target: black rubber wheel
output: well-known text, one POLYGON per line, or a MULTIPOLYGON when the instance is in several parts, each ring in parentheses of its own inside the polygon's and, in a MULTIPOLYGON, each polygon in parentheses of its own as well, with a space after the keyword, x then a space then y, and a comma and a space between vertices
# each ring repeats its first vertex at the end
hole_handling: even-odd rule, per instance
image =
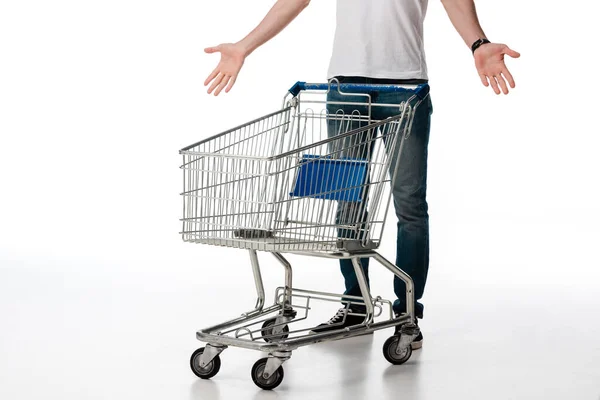
POLYGON ((288 325, 284 325, 282 329, 283 333, 275 336, 269 337, 264 336, 269 336, 273 334, 272 327, 276 323, 276 319, 272 318, 264 322, 262 326, 261 332, 263 339, 267 342, 275 341, 288 338, 289 329, 288 325))
POLYGON ((251 373, 252 379, 256 385, 262 389, 267 390, 271 390, 275 388, 280 385, 283 380, 284 376, 284 371, 281 365, 272 376, 267 379, 263 378, 263 374, 268 358, 262 358, 255 363, 252 369, 251 373))
POLYGON ((399 336, 392 336, 387 339, 383 346, 383 354, 387 361, 395 365, 399 365, 403 364, 410 359, 412 353, 412 349, 410 345, 405 349, 404 349, 399 352, 397 351, 397 347, 399 340, 399 336))
POLYGON ((219 355, 216 356, 208 365, 204 367, 200 367, 200 357, 204 351, 204 347, 196 350, 192 355, 190 359, 190 366, 194 374, 200 378, 205 379, 209 379, 215 376, 220 370, 221 362, 219 355))

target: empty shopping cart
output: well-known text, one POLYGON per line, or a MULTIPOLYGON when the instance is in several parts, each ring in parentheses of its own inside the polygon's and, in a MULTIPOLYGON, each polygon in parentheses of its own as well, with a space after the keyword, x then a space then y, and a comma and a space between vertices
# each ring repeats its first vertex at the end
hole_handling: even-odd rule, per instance
POLYGON ((402 364, 411 357, 411 342, 420 332, 414 322, 414 300, 412 280, 407 274, 376 252, 381 240, 391 196, 390 183, 397 171, 404 141, 409 140, 415 110, 428 94, 428 85, 411 86, 341 84, 335 80, 325 84, 296 83, 288 92, 280 110, 189 146, 181 150, 184 181, 183 197, 182 237, 183 241, 248 250, 258 298, 254 308, 238 317, 197 332, 197 338, 208 345, 193 352, 190 362, 192 370, 198 377, 208 379, 217 374, 221 364, 219 354, 229 346, 264 351, 269 356, 258 360, 251 372, 252 380, 263 389, 274 389, 283 379, 283 364, 298 347, 325 341, 355 336, 400 325, 398 332, 386 341, 383 350, 385 358, 394 364, 402 364), (339 259, 352 259, 363 297, 301 289, 293 286, 291 265, 283 253, 339 259), (406 283, 407 313, 395 317, 390 300, 371 296, 359 259, 366 257, 373 258, 406 283), (349 312, 354 303, 366 309, 363 322, 357 325, 314 334, 309 319, 310 310, 323 301, 342 302, 349 312), (284 266, 284 285, 276 289, 273 303, 267 306, 257 252, 269 252, 284 266), (369 92, 374 90, 408 92, 408 100, 398 104, 373 103, 369 92), (393 107, 398 114, 385 120, 373 120, 372 115, 375 107, 393 107), (336 101, 327 101, 326 94, 336 90, 336 101))

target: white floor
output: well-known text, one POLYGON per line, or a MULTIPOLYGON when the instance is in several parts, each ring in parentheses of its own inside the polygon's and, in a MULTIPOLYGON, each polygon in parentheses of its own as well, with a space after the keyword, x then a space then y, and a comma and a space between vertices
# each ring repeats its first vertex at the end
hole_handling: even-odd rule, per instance
MULTIPOLYGON (((194 335, 196 329, 238 314, 252 305, 252 288, 248 270, 237 280, 217 269, 206 279, 192 267, 152 268, 144 271, 123 265, 100 264, 86 269, 71 265, 26 265, 16 261, 2 264, 0 284, 0 399, 248 399, 495 399, 600 399, 600 304, 595 285, 548 284, 544 285, 478 284, 449 278, 439 271, 430 282, 426 318, 422 323, 425 339, 424 347, 404 366, 390 366, 383 357, 380 348, 390 332, 302 348, 284 365, 285 378, 281 386, 272 393, 256 388, 250 378, 250 368, 260 355, 251 351, 231 348, 222 354, 222 369, 212 381, 201 381, 194 377, 188 367, 189 354, 199 346, 194 335)), ((338 306, 331 304, 315 310, 315 322, 329 316, 338 306)), ((325 280, 314 283, 323 287, 340 286, 328 277, 338 275, 332 267, 325 280)), ((276 282, 275 264, 267 263, 265 277, 276 282)), ((307 274, 298 273, 298 281, 308 283, 307 274)), ((231 256, 223 250, 224 261, 228 261, 231 256)))

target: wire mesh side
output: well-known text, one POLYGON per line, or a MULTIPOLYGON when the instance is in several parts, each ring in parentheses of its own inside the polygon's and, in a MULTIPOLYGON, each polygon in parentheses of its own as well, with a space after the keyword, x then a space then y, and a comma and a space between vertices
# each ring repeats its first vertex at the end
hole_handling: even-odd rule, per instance
POLYGON ((377 247, 380 240, 389 198, 389 170, 408 125, 410 113, 369 125, 364 116, 357 112, 350 113, 319 111, 305 108, 301 113, 292 107, 182 150, 184 178, 183 240, 226 246, 272 251, 335 251, 377 247))
POLYGON ((293 144, 285 134, 290 127, 292 106, 289 106, 281 110, 209 138, 182 149, 179 153, 198 156, 205 155, 235 157, 246 157, 259 158, 270 157, 291 149, 293 144))
POLYGON ((292 249, 296 251, 327 251, 338 250, 352 251, 377 248, 381 240, 390 193, 390 175, 402 145, 402 140, 408 126, 408 119, 401 116, 346 132, 335 127, 348 124, 348 118, 342 118, 337 114, 326 117, 328 139, 302 147, 296 152, 281 158, 276 173, 283 188, 287 188, 288 192, 279 196, 275 209, 273 229, 277 244, 283 249, 292 249))
POLYGON ((289 133, 291 108, 287 107, 281 110, 182 149, 183 161, 182 168, 184 175, 182 234, 185 241, 207 242, 217 240, 222 245, 239 247, 234 243, 238 237, 245 237, 243 230, 247 228, 257 232, 263 232, 261 238, 269 232, 269 225, 265 216, 272 212, 274 198, 268 194, 273 191, 269 186, 269 163, 264 159, 290 149, 290 137, 289 133))

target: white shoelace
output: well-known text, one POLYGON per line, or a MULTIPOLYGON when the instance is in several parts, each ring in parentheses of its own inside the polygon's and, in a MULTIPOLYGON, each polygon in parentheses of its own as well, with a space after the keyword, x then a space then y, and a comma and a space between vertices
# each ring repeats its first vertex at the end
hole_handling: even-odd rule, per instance
POLYGON ((352 312, 351 310, 347 310, 344 308, 340 308, 336 313, 328 322, 327 320, 327 324, 330 325, 341 322, 346 314, 348 312, 352 312))

